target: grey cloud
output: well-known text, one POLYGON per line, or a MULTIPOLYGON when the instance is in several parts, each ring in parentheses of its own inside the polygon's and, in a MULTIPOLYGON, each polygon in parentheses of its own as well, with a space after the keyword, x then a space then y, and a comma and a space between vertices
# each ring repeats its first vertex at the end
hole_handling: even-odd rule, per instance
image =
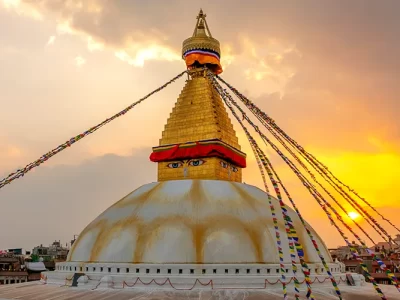
POLYGON ((40 166, 33 171, 0 190, 1 211, 0 228, 2 228, 0 242, 0 249, 7 247, 23 247, 27 250, 41 243, 46 244, 59 239, 65 243, 71 239, 73 234, 78 234, 94 218, 108 207, 135 189, 142 185, 156 180, 156 165, 148 160, 151 148, 138 150, 133 156, 125 157, 109 155, 86 161, 80 165, 74 166, 61 165, 54 167, 40 166), (24 220, 24 226, 13 226, 13 230, 3 230, 13 224, 17 224, 18 220, 24 220))
MULTIPOLYGON (((340 101, 349 98, 366 106, 369 111, 383 110, 379 118, 393 120, 399 109, 396 95, 400 92, 395 79, 400 77, 400 61, 397 56, 400 51, 400 20, 397 15, 400 10, 400 2, 395 0, 373 1, 356 0, 346 1, 309 0, 298 2, 270 1, 252 1, 245 6, 241 0, 236 0, 228 2, 214 1, 202 1, 201 6, 208 15, 208 19, 213 34, 224 43, 232 43, 234 53, 238 54, 243 52, 245 48, 240 41, 240 36, 248 36, 261 47, 269 39, 274 38, 286 45, 295 45, 302 55, 301 60, 295 55, 285 57, 285 64, 295 67, 298 75, 292 80, 287 89, 300 91, 297 102, 312 106, 301 92, 308 90, 328 90, 336 94, 336 101, 340 101), (378 90, 381 95, 370 95, 378 90), (338 79, 344 73, 348 78, 338 79)), ((166 45, 179 52, 182 40, 191 34, 199 7, 192 2, 178 0, 170 1, 130 1, 124 0, 104 1, 100 0, 84 1, 56 1, 52 0, 32 1, 25 0, 38 8, 49 10, 65 20, 70 20, 73 27, 107 43, 114 47, 125 47, 127 42, 156 42, 166 45), (92 12, 89 7, 94 3, 102 7, 101 12, 92 12), (72 3, 83 3, 80 9, 72 3)))
MULTIPOLYGON (((350 62, 359 69, 369 66, 376 68, 382 68, 399 63, 399 60, 388 61, 388 57, 395 58, 399 48, 400 21, 396 15, 400 8, 400 3, 394 0, 376 1, 344 1, 310 0, 298 2, 254 1, 245 6, 241 0, 235 0, 228 3, 220 1, 202 1, 201 5, 208 15, 211 29, 216 37, 226 42, 237 43, 238 34, 244 33, 260 41, 270 38, 282 39, 292 43, 295 42, 303 53, 308 53, 312 56, 322 56, 325 61, 329 57, 329 62, 339 64, 350 62)), ((123 46, 127 39, 137 40, 150 37, 179 50, 182 40, 191 34, 199 7, 185 1, 178 0, 170 1, 128 1, 124 0, 104 1, 58 1, 50 0, 34 1, 24 0, 36 6, 47 9, 72 22, 72 27, 111 43, 123 46), (88 10, 93 2, 102 7, 102 11, 98 13, 88 10), (70 3, 83 3, 81 8, 75 7, 70 3)))

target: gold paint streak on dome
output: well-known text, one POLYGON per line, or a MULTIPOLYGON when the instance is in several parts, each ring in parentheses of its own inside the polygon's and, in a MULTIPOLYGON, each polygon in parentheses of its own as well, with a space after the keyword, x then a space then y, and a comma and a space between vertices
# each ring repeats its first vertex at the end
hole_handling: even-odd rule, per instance
POLYGON ((141 220, 135 216, 131 216, 120 220, 116 222, 111 224, 109 223, 104 225, 98 235, 92 249, 89 260, 92 262, 98 261, 101 254, 104 249, 108 247, 116 232, 119 236, 125 229, 129 229, 141 223, 141 220))
POLYGON ((193 221, 194 223, 191 228, 193 246, 196 252, 196 263, 203 263, 204 259, 204 250, 205 234, 207 229, 207 225, 203 223, 201 219, 198 218, 198 213, 201 208, 204 207, 207 197, 204 191, 202 184, 200 180, 193 180, 190 190, 188 194, 192 203, 196 218, 193 221))
POLYGON ((161 216, 155 219, 150 222, 143 224, 138 228, 136 247, 134 254, 133 263, 143 263, 143 256, 148 248, 149 249, 159 236, 159 232, 162 227, 167 227, 174 224, 178 225, 178 229, 179 227, 186 226, 190 232, 193 225, 192 223, 193 221, 191 218, 176 214, 168 216, 161 216))
POLYGON ((133 255, 133 259, 132 263, 141 263, 142 261, 142 257, 145 249, 144 248, 147 237, 147 235, 145 229, 147 229, 147 224, 141 224, 137 226, 136 244, 133 255))
POLYGON ((155 186, 139 195, 135 195, 132 199, 125 202, 123 201, 128 198, 132 193, 129 194, 113 205, 110 207, 115 208, 123 208, 130 205, 136 205, 134 212, 135 213, 144 205, 147 200, 148 200, 155 194, 164 186, 164 182, 157 182, 155 186))
POLYGON ((132 223, 132 219, 136 220, 136 216, 138 212, 143 206, 151 197, 153 195, 163 187, 164 183, 158 183, 151 189, 133 197, 130 201, 122 202, 129 197, 132 193, 129 194, 113 205, 108 209, 115 208, 123 208, 129 205, 136 205, 132 215, 116 223, 111 224, 107 224, 107 220, 100 220, 95 223, 89 224, 83 231, 75 242, 70 251, 69 257, 72 257, 75 250, 77 246, 87 233, 92 230, 99 229, 99 233, 98 234, 90 255, 90 261, 95 261, 100 254, 104 247, 108 246, 106 242, 110 237, 110 235, 114 229, 110 230, 119 224, 117 223, 132 223))
POLYGON ((140 223, 141 223, 137 216, 138 213, 143 206, 147 201, 151 200, 151 196, 153 195, 163 187, 164 183, 157 183, 154 187, 147 191, 135 197, 130 201, 126 203, 120 202, 127 198, 125 197, 115 204, 114 207, 122 208, 131 205, 136 205, 132 215, 117 222, 112 224, 106 228, 104 227, 100 232, 92 249, 92 252, 90 257, 90 261, 96 261, 98 257, 101 253, 105 247, 107 247, 112 235, 116 230, 120 230, 120 232, 128 227, 128 228, 132 228, 132 225, 136 224, 138 232, 139 237, 140 223))
POLYGON ((71 260, 78 245, 90 231, 92 231, 98 229, 99 231, 100 232, 102 228, 106 225, 107 221, 105 220, 98 220, 97 222, 93 222, 88 225, 81 233, 78 238, 74 243, 71 249, 68 254, 67 261, 71 261, 71 260))
MULTIPOLYGON (((255 203, 256 205, 257 200, 243 189, 238 187, 235 183, 231 183, 232 187, 238 192, 241 197, 241 199, 247 202, 252 208, 256 210, 255 203)), ((303 246, 304 257, 305 261, 309 262, 309 255, 307 245, 304 241, 303 235, 299 233, 305 231, 301 230, 304 227, 301 223, 293 221, 294 226, 296 230, 299 239, 299 243, 303 246)), ((286 231, 285 225, 283 220, 278 219, 278 229, 281 225, 282 227, 281 231, 282 230, 286 231)), ((279 205, 276 207, 278 214, 280 210, 281 209, 279 205)), ((318 235, 319 240, 322 240, 318 235)))
MULTIPOLYGON (((263 261, 262 239, 262 235, 260 231, 260 224, 257 220, 256 222, 253 221, 245 222, 238 217, 230 215, 215 215, 205 218, 203 223, 206 227, 205 236, 209 236, 212 232, 216 232, 220 230, 228 229, 233 230, 242 230, 247 236, 251 244, 257 261, 263 261)), ((202 263, 208 263, 207 261, 202 263)), ((230 263, 235 263, 234 261, 230 263)))
POLYGON ((207 197, 205 194, 200 180, 193 180, 189 191, 188 194, 190 198, 190 202, 191 201, 194 208, 197 207, 201 206, 205 201, 207 197))
POLYGON ((192 229, 192 233, 193 243, 195 248, 194 248, 196 252, 196 263, 200 264, 205 262, 204 261, 204 244, 206 236, 206 232, 208 227, 204 224, 196 224, 192 229))
POLYGON ((254 226, 245 226, 245 228, 244 228, 252 242, 255 252, 257 263, 264 263, 263 246, 262 244, 263 240, 262 235, 259 229, 258 228, 254 228, 254 226))
POLYGON ((231 184, 230 184, 235 191, 240 195, 240 199, 244 201, 255 211, 257 211, 256 205, 258 201, 257 200, 256 198, 255 198, 242 188, 232 182, 231 184))

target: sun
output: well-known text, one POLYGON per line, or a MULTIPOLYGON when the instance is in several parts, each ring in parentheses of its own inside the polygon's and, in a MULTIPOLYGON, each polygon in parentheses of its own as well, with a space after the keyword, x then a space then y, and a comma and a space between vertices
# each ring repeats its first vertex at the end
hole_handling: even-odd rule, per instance
POLYGON ((354 212, 349 212, 348 215, 350 218, 350 219, 354 220, 358 218, 360 215, 358 213, 354 212))

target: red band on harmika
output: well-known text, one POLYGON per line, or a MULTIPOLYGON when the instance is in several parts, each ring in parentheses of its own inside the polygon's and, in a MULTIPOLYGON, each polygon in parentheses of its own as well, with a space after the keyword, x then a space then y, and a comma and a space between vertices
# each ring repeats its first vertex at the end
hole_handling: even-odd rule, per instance
POLYGON ((219 157, 224 159, 230 162, 239 167, 244 168, 246 167, 246 157, 237 153, 233 150, 219 143, 212 143, 202 144, 196 141, 195 145, 191 146, 182 145, 178 144, 164 150, 155 150, 150 156, 150 160, 153 162, 171 161, 176 160, 191 159, 205 157, 219 157))

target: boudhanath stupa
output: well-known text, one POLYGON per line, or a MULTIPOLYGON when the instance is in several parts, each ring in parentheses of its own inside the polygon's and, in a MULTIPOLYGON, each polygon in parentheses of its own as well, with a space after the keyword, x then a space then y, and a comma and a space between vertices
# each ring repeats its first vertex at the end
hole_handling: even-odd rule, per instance
MULTIPOLYGON (((56 264, 56 271, 42 273, 40 282, 0 286, 0 299, 234 299, 380 299, 374 288, 361 274, 346 273, 343 264, 332 259, 324 242, 315 230, 300 217, 299 212, 285 205, 279 197, 252 185, 242 183, 242 169, 246 167, 246 154, 242 150, 228 112, 234 105, 227 105, 228 97, 212 77, 222 73, 220 42, 212 36, 204 13, 200 10, 192 36, 183 42, 182 56, 187 66, 187 80, 168 119, 158 145, 152 148, 150 160, 158 165, 158 180, 140 187, 113 204, 84 228, 70 250, 67 261, 56 264)), ((396 288, 392 286, 379 287, 389 299, 400 299, 396 288)), ((259 164, 268 167, 268 162, 256 145, 252 144, 253 153, 260 155, 259 164)), ((248 117, 240 111, 236 120, 244 120, 248 117)), ((277 190, 278 178, 272 191, 277 190)))

